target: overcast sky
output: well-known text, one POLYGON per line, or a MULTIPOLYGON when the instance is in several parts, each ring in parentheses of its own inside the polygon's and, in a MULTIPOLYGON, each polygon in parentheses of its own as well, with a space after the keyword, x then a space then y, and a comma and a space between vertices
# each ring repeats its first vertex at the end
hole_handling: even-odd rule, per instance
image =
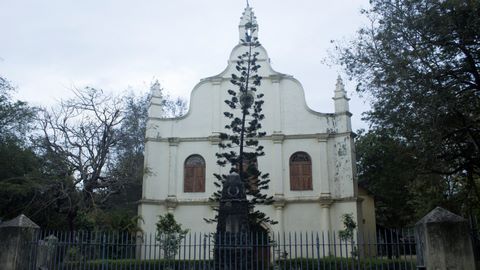
MULTIPOLYGON (((154 79, 158 79, 170 95, 188 98, 192 89, 201 78, 216 75, 225 69, 231 49, 238 43, 238 24, 245 5, 245 0, 81 0, 0 0, 0 75, 11 81, 17 88, 16 98, 38 105, 46 106, 54 104, 57 100, 70 96, 72 87, 90 86, 106 90, 119 92, 131 89, 139 94, 145 92, 154 79)), ((259 39, 268 53, 275 71, 292 75, 302 83, 306 93, 307 104, 314 110, 322 112, 333 112, 333 93, 337 76, 341 73, 341 68, 323 63, 333 49, 330 40, 351 40, 360 26, 368 23, 359 10, 368 7, 368 0, 251 0, 259 27, 259 39)), ((346 81, 346 85, 351 101, 351 109, 354 129, 367 126, 359 120, 360 114, 369 108, 354 92, 355 83, 346 81)))

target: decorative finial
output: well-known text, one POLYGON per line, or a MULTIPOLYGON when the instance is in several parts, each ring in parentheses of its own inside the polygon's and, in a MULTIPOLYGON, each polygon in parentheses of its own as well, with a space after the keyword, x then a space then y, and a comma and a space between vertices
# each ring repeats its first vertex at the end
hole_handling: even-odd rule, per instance
POLYGON ((258 25, 256 19, 256 18, 252 9, 249 5, 249 1, 247 0, 247 4, 240 20, 239 29, 239 39, 240 43, 247 41, 252 38, 258 38, 258 25))
POLYGON ((345 87, 342 79, 340 75, 337 78, 335 93, 333 98, 335 102, 335 111, 336 113, 347 112, 349 111, 349 105, 348 103, 349 99, 345 90, 345 87))
POLYGON ((336 91, 344 91, 344 86, 343 81, 340 75, 338 75, 337 80, 336 87, 336 91))
POLYGON ((164 105, 163 98, 163 91, 160 84, 158 80, 155 80, 152 84, 150 88, 150 93, 151 95, 148 110, 148 116, 151 117, 157 117, 161 118, 165 117, 165 113, 163 103, 164 105))
POLYGON ((162 89, 160 84, 158 80, 156 80, 151 86, 151 88, 150 88, 152 96, 158 97, 162 97, 162 89))

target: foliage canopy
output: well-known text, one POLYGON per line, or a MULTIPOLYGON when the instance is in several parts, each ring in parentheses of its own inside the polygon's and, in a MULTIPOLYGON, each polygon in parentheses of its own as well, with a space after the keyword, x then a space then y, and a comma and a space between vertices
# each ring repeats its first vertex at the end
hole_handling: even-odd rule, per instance
POLYGON ((363 11, 371 21, 371 26, 361 28, 356 39, 349 44, 337 44, 338 60, 344 67, 348 75, 358 81, 357 91, 370 97, 372 109, 364 115, 374 130, 378 130, 407 145, 413 151, 411 156, 415 161, 418 174, 438 174, 446 181, 452 181, 466 193, 463 199, 463 205, 467 208, 479 208, 480 198, 480 18, 480 2, 467 0, 370 0, 371 8, 363 11))

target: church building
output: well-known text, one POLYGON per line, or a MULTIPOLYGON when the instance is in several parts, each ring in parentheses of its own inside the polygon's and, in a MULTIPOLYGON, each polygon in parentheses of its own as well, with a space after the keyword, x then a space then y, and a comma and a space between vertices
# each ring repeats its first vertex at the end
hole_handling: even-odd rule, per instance
MULTIPOLYGON (((273 70, 267 52, 262 45, 254 49, 259 53, 257 62, 261 67, 257 72, 263 79, 257 91, 264 94, 262 129, 267 135, 259 139, 264 148, 265 155, 257 160, 260 171, 270 174, 271 181, 268 190, 262 191, 274 197, 273 205, 256 206, 279 224, 264 226, 271 232, 337 231, 343 229, 342 214, 352 214, 361 231, 363 220, 355 169, 355 158, 349 101, 342 81, 339 77, 332 92, 335 111, 331 113, 321 113, 310 109, 307 105, 301 83, 293 77, 273 70)), ((232 73, 237 73, 235 66, 238 56, 246 51, 246 46, 240 43, 232 49, 226 69, 218 75, 202 79, 192 90, 188 113, 178 118, 164 118, 159 84, 153 84, 145 142, 145 174, 143 182, 143 195, 139 205, 139 213, 142 217, 141 228, 148 233, 154 233, 158 216, 170 212, 183 227, 193 232, 215 232, 215 225, 203 220, 215 217, 214 205, 209 199, 218 188, 214 185, 215 178, 213 174, 228 174, 229 168, 217 165, 216 153, 221 152, 219 134, 229 122, 223 113, 230 109, 224 100, 229 99, 227 89, 234 89, 230 81, 232 73)), ((241 18, 239 26, 239 40, 244 39, 250 19, 259 29, 251 7, 247 6, 241 18)), ((258 30, 252 34, 258 36, 258 30)))

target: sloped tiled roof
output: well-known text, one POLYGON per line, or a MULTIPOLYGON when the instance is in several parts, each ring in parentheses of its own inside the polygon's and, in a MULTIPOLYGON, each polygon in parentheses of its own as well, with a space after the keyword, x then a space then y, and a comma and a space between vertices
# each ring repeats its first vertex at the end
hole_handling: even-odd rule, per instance
POLYGON ((418 220, 417 225, 419 224, 436 223, 450 223, 465 222, 466 220, 462 217, 455 214, 445 209, 440 207, 436 207, 435 209, 430 212, 419 221, 418 220))
POLYGON ((13 219, 0 223, 0 228, 7 227, 13 227, 32 228, 41 228, 26 216, 23 214, 22 214, 17 217, 13 219))

